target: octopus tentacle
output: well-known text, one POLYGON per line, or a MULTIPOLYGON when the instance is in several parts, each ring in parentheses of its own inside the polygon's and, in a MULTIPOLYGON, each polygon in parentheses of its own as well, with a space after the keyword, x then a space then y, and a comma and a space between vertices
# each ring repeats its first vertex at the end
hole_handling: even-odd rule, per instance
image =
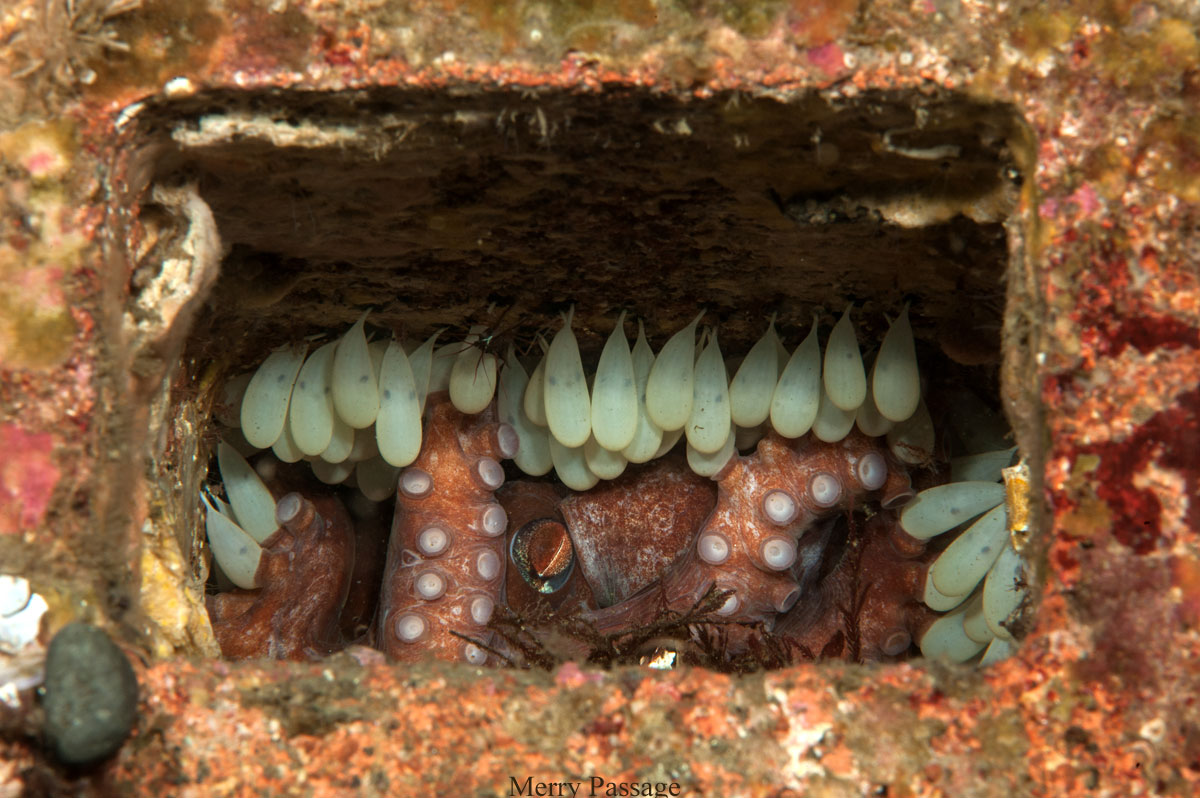
POLYGON ((251 591, 236 590, 210 597, 208 603, 213 629, 224 656, 233 659, 264 657, 295 660, 316 659, 341 647, 339 620, 348 592, 354 563, 355 541, 349 517, 336 498, 326 494, 312 499, 293 491, 278 499, 275 518, 281 527, 263 542, 263 555, 255 578, 262 587, 251 591))
POLYGON ((508 425, 498 423, 491 407, 478 415, 464 415, 455 409, 445 394, 428 397, 423 441, 418 459, 401 474, 384 576, 376 638, 378 646, 394 660, 415 661, 429 656, 483 665, 489 658, 484 646, 490 645, 494 635, 486 628, 496 606, 502 599, 505 568, 504 536, 508 515, 493 494, 504 482, 504 473, 498 459, 515 454, 514 434, 508 425))

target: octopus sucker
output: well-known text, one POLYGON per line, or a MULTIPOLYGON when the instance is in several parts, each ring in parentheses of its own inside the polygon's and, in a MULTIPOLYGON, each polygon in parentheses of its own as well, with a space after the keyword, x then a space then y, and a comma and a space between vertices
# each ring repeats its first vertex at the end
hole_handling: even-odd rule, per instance
POLYGON ((641 322, 631 348, 619 314, 597 360, 581 349, 571 309, 538 362, 520 362, 514 346, 498 357, 483 326, 436 348, 437 332, 418 345, 393 336, 369 341, 365 314, 339 339, 312 347, 281 347, 228 394, 242 394, 240 414, 223 414, 277 457, 252 464, 222 440, 217 452, 227 505, 215 483, 203 495, 212 552, 234 587, 208 599, 225 656, 321 657, 353 641, 373 645, 395 660, 442 659, 472 664, 539 664, 569 656, 608 662, 673 645, 685 661, 732 667, 770 650, 772 664, 831 657, 887 662, 914 656, 991 663, 1015 651, 1017 620, 1028 604, 1027 565, 1014 540, 1005 480, 1016 449, 979 450, 962 441, 995 440, 998 433, 972 434, 978 422, 930 414, 907 304, 877 345, 861 341, 848 306, 821 348, 817 316, 792 355, 775 329, 775 316, 744 358, 724 358, 715 326, 696 334, 703 312, 670 337, 656 357, 641 322), (369 510, 350 518, 336 496, 357 497, 369 510), (337 572, 316 580, 316 562, 337 572))

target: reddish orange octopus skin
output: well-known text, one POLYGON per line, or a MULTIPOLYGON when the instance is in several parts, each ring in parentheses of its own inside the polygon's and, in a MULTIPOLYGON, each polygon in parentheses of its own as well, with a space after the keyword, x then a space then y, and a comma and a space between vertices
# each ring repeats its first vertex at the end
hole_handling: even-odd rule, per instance
POLYGON ((515 455, 519 438, 510 426, 496 422, 494 406, 477 415, 467 416, 456 411, 445 392, 428 396, 422 447, 417 460, 401 472, 378 613, 376 645, 393 660, 410 661, 434 658, 484 664, 491 658, 485 649, 471 640, 489 645, 495 635, 486 628, 503 593, 506 555, 504 544, 508 516, 493 494, 505 481, 500 459, 515 455))
POLYGON ((318 659, 342 648, 339 620, 350 584, 355 542, 350 520, 339 500, 331 495, 317 495, 311 500, 293 491, 278 499, 276 517, 281 527, 263 542, 263 551, 256 577, 261 587, 254 590, 236 590, 208 597, 207 604, 215 635, 224 656, 231 659, 264 658, 299 660, 318 659))
POLYGON ((792 650, 797 661, 811 657, 847 659, 868 662, 893 661, 903 657, 939 614, 922 604, 927 569, 938 552, 927 550, 922 541, 910 536, 900 527, 897 512, 882 510, 865 521, 853 520, 859 525, 850 532, 839 560, 808 596, 778 620, 773 633, 797 644, 792 650))
MULTIPOLYGON (((694 544, 663 575, 661 585, 654 585, 623 603, 591 614, 598 631, 613 633, 647 623, 659 612, 664 599, 671 609, 684 612, 697 605, 711 587, 733 592, 716 614, 728 622, 761 623, 769 630, 778 615, 791 609, 814 582, 827 538, 808 533, 817 520, 845 511, 872 495, 889 506, 912 496, 906 473, 880 441, 854 431, 842 441, 827 444, 809 436, 790 441, 772 432, 762 439, 753 455, 735 456, 718 475, 717 505, 696 536, 694 544)), ((730 653, 739 653, 748 635, 733 634, 730 653)))

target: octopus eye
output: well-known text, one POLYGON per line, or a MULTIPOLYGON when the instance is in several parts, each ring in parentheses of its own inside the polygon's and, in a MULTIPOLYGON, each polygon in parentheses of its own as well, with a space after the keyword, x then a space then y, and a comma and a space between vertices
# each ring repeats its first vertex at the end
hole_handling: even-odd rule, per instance
POLYGON ((422 616, 414 613, 409 613, 399 617, 395 622, 394 626, 396 635, 401 642, 414 643, 424 637, 428 630, 428 624, 422 616))
POLYGON ((469 613, 473 622, 478 625, 483 626, 489 622, 494 610, 494 602, 489 598, 485 596, 477 596, 470 601, 469 608, 469 613))
POLYGON ((427 556, 435 556, 441 554, 448 548, 450 541, 450 536, 443 528, 432 526, 421 531, 417 538, 417 546, 421 553, 427 556))
POLYGON ((709 534, 700 538, 697 545, 697 550, 701 559, 712 565, 719 565, 728 559, 730 552, 729 542, 722 536, 718 534, 709 534))
POLYGON ((483 579, 489 581, 496 578, 500 574, 501 564, 500 559, 494 551, 486 550, 479 553, 476 559, 476 570, 479 576, 483 579))
POLYGON ((826 472, 822 472, 813 476, 809 484, 809 494, 813 502, 820 507, 829 507, 838 503, 842 495, 841 484, 835 475, 826 472))
POLYGON ((425 497, 433 491, 433 483, 432 476, 427 472, 418 468, 409 468, 402 475, 399 482, 399 489, 406 497, 415 499, 425 497))
POLYGON ((476 464, 475 473, 482 486, 487 489, 495 490, 503 485, 505 477, 503 468, 499 462, 491 458, 483 457, 476 464))
POLYGON ((792 539, 781 537, 772 537, 764 541, 760 548, 760 556, 765 565, 773 570, 779 571, 786 570, 796 561, 797 553, 797 545, 792 539))
POLYGON ((765 495, 762 503, 763 511, 769 520, 778 525, 785 525, 791 522, 797 515, 797 505, 793 497, 783 490, 772 490, 765 495))
POLYGON ((483 665, 486 661, 487 657, 486 653, 477 645, 471 643, 467 643, 461 647, 462 658, 468 663, 474 665, 483 665))
POLYGON ((481 526, 484 533, 490 537, 494 537, 503 534, 507 527, 507 516, 503 507, 498 504, 493 504, 484 511, 481 517, 481 526))
POLYGON ((858 479, 865 490, 870 491, 878 490, 885 484, 888 474, 886 463, 883 457, 878 452, 870 452, 859 459, 856 469, 858 479))
POLYGON ((415 582, 415 588, 419 597, 425 600, 434 600, 441 597, 446 592, 446 580, 438 573, 434 571, 426 571, 418 576, 415 582))
POLYGON ((564 525, 555 519, 545 518, 531 521, 520 528, 512 537, 509 547, 509 558, 526 583, 532 588, 543 594, 552 594, 565 586, 571 575, 575 561, 574 548, 564 525))

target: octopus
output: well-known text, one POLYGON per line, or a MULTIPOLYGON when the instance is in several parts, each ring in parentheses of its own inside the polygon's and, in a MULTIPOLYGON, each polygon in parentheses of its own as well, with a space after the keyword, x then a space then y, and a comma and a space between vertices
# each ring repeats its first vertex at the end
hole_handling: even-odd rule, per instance
POLYGON ((468 663, 529 665, 574 659, 611 662, 615 652, 636 660, 664 647, 716 666, 756 657, 780 664, 825 658, 888 662, 912 655, 922 632, 939 616, 921 602, 932 550, 900 527, 897 509, 915 495, 908 466, 892 454, 885 441, 853 432, 837 443, 767 433, 752 451, 735 455, 712 479, 697 476, 677 454, 629 469, 616 479, 581 493, 551 481, 507 480, 503 460, 515 455, 520 440, 511 426, 498 422, 494 409, 465 416, 441 393, 428 397, 421 454, 401 472, 384 556, 379 519, 350 516, 329 486, 277 482, 279 530, 265 542, 256 590, 235 590, 209 597, 209 612, 224 656, 231 658, 264 657, 311 660, 353 643, 372 646, 398 662, 434 658, 468 663))

